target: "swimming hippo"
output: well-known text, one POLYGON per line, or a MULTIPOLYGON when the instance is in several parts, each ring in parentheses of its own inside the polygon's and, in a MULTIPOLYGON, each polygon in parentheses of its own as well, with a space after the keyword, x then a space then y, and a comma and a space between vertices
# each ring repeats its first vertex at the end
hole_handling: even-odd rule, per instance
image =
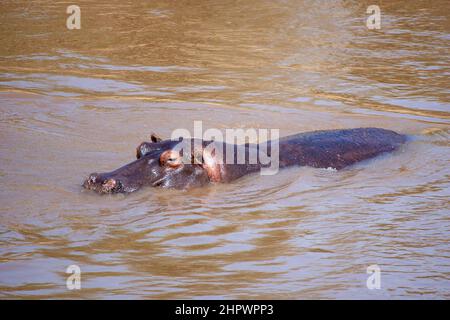
POLYGON ((393 131, 377 128, 357 128, 354 129, 315 131, 288 136, 264 145, 269 147, 262 148, 262 144, 252 144, 232 145, 222 142, 194 139, 162 140, 153 134, 150 142, 143 142, 137 147, 136 156, 137 160, 111 172, 91 174, 83 184, 85 188, 102 193, 127 193, 135 191, 145 186, 182 189, 201 186, 212 183, 224 183, 232 181, 245 175, 265 169, 271 165, 263 162, 260 153, 263 149, 267 156, 273 158, 275 150, 273 146, 277 145, 277 167, 282 168, 293 166, 308 166, 318 168, 333 168, 339 170, 363 160, 369 159, 381 154, 395 150, 406 141, 406 137, 393 131), (240 152, 245 155, 245 159, 239 162, 238 156, 240 152), (227 158, 226 154, 233 150, 233 156, 227 158), (251 163, 250 158, 256 154, 256 160, 251 163))

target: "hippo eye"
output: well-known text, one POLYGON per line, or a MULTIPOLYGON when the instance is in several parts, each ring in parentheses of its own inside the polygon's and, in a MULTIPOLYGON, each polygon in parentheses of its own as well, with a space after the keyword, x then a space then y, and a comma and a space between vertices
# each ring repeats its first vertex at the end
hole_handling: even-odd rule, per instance
POLYGON ((181 165, 182 164, 180 155, 179 154, 179 153, 172 150, 167 150, 162 153, 160 157, 160 162, 163 166, 164 165, 172 167, 177 167, 181 165))

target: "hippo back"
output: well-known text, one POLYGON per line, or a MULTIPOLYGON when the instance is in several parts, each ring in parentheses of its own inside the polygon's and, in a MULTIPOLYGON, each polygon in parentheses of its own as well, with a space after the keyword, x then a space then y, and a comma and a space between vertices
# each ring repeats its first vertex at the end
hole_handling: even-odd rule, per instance
POLYGON ((406 136, 402 135, 390 130, 375 128, 358 128, 354 129, 332 130, 310 132, 298 134, 286 137, 280 139, 280 167, 295 165, 310 166, 320 168, 330 168, 340 169, 357 162, 371 158, 383 153, 392 151, 396 149, 406 141, 406 136))

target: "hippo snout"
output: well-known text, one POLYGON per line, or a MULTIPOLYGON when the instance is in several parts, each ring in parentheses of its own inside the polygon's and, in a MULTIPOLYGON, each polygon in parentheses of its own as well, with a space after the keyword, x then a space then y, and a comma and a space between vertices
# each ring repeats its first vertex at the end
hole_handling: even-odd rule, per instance
POLYGON ((100 193, 111 193, 120 192, 122 189, 122 182, 114 178, 109 178, 105 177, 100 174, 96 173, 92 173, 88 177, 83 184, 83 187, 90 190, 93 190, 100 193))
POLYGON ((90 174, 88 179, 85 181, 84 185, 88 186, 90 185, 94 185, 96 183, 98 176, 98 174, 97 173, 94 173, 90 174))

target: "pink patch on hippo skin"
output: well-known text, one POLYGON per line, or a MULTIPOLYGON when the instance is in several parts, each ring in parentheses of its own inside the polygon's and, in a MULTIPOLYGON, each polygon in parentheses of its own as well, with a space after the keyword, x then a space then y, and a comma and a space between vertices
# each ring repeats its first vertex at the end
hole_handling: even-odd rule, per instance
POLYGON ((219 182, 222 180, 221 173, 221 168, 219 164, 217 162, 215 158, 210 152, 205 149, 204 148, 203 157, 203 167, 206 171, 208 175, 211 182, 219 182))
POLYGON ((107 180, 102 184, 102 188, 106 191, 111 191, 116 185, 116 181, 113 179, 109 179, 107 180))

